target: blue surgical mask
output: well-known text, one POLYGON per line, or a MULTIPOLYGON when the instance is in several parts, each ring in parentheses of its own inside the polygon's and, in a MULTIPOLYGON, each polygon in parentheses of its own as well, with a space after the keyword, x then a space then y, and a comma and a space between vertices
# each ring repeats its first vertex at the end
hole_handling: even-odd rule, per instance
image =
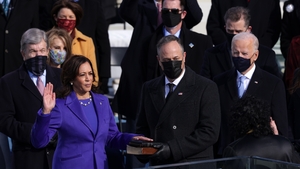
POLYGON ((52 61, 54 63, 58 65, 60 65, 65 61, 66 57, 66 51, 64 50, 61 51, 61 50, 50 49, 50 50, 49 54, 52 61))

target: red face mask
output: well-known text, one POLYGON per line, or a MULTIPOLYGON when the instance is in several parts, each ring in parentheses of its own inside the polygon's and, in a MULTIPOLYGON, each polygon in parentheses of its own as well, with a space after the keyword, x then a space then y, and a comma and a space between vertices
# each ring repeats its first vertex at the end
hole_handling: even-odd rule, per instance
POLYGON ((69 32, 73 31, 76 25, 76 20, 61 19, 57 19, 57 22, 56 22, 59 28, 65 29, 68 33, 69 32))

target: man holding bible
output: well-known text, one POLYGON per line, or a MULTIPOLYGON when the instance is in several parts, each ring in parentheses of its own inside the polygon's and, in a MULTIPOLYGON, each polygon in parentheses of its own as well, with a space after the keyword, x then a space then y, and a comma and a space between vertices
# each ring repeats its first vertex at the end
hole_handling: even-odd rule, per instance
POLYGON ((145 156, 141 156, 144 162, 150 161, 150 165, 158 165, 182 162, 213 159, 213 145, 218 139, 220 124, 220 108, 219 97, 216 84, 210 80, 198 75, 187 66, 185 64, 186 54, 179 38, 173 35, 169 35, 162 38, 157 44, 158 62, 164 74, 159 77, 147 82, 143 85, 140 109, 136 127, 136 132, 152 138, 161 145, 155 154, 148 156, 145 161, 145 156))

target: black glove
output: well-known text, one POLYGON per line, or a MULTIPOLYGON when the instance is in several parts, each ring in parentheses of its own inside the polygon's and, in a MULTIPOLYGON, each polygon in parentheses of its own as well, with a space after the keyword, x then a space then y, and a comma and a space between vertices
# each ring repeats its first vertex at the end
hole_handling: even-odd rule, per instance
POLYGON ((171 156, 171 151, 169 145, 165 143, 161 143, 160 145, 155 145, 156 148, 158 148, 158 151, 154 154, 149 157, 149 158, 157 163, 160 163, 166 160, 168 160, 171 156))

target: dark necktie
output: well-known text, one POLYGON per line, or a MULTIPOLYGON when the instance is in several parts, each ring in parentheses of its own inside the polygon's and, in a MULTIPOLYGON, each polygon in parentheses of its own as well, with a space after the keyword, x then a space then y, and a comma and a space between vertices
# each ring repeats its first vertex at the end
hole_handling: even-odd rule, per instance
POLYGON ((169 99, 173 92, 174 86, 176 86, 172 83, 168 83, 169 88, 169 92, 166 98, 166 101, 169 99))

